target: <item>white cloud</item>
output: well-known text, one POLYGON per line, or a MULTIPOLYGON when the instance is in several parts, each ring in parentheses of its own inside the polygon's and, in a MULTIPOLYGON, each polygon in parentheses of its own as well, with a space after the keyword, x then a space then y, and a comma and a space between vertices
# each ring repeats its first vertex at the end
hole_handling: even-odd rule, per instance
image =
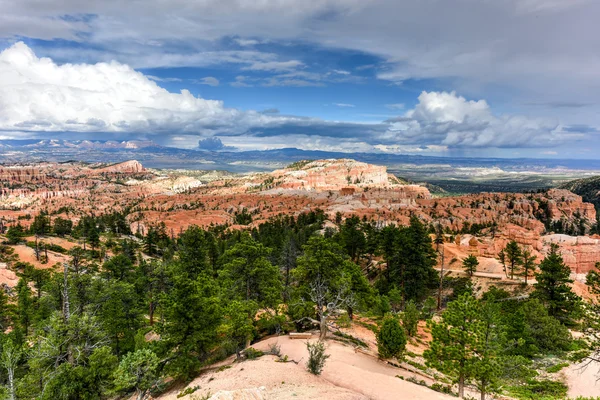
POLYGON ((354 108, 355 106, 354 104, 342 103, 334 103, 335 106, 342 108, 354 108))
POLYGON ((217 78, 208 76, 210 77, 206 77, 196 80, 194 80, 195 83, 212 86, 214 87, 219 86, 220 82, 217 78))
POLYGON ((456 148, 483 147, 517 148, 522 147, 552 147, 566 142, 580 140, 584 135, 566 131, 556 122, 544 119, 532 119, 521 116, 501 115, 494 115, 485 100, 467 100, 453 92, 422 92, 414 109, 408 111, 401 117, 390 120, 391 124, 390 132, 385 134, 388 139, 396 138, 399 142, 433 144, 456 148))
POLYGON ((173 77, 161 77, 150 75, 146 75, 146 77, 152 80, 159 82, 182 82, 182 79, 173 77))
POLYGON ((235 38, 234 41, 241 46, 252 46, 256 45, 260 43, 260 41, 252 39, 235 38))
POLYGON ((25 44, 19 42, 0 53, 0 130, 40 131, 111 132, 135 132, 202 131, 205 126, 215 125, 219 126, 236 124, 247 125, 251 119, 259 121, 265 117, 260 114, 225 108, 221 101, 209 100, 196 97, 186 90, 176 93, 171 93, 160 87, 152 80, 128 66, 114 62, 110 63, 57 65, 50 59, 37 57, 25 44))
MULTIPOLYGON (((91 64, 57 64, 48 58, 38 58, 27 45, 20 42, 0 53, 0 130, 3 136, 22 137, 31 136, 32 132, 50 132, 47 134, 112 132, 117 136, 160 137, 166 144, 175 137, 190 137, 189 142, 197 143, 197 137, 220 135, 226 143, 242 148, 239 142, 258 143, 280 143, 288 147, 294 143, 304 148, 375 149, 378 144, 390 149, 416 146, 421 149, 500 147, 504 148, 535 147, 549 148, 585 137, 586 133, 573 132, 552 121, 507 115, 495 115, 485 100, 472 101, 449 92, 422 92, 416 106, 399 117, 380 123, 364 123, 333 121, 228 108, 221 101, 203 99, 184 89, 179 93, 172 93, 161 87, 152 79, 126 65, 115 62, 91 64)), ((232 85, 249 85, 254 81, 244 76, 238 76, 232 85)), ((302 79, 291 77, 282 79, 295 80, 302 84, 302 79)), ((351 104, 337 103, 344 108, 351 104)), ((206 82, 217 83, 205 77, 206 82)))
MULTIPOLYGON (((95 62, 117 60, 134 68, 154 68, 174 66, 203 66, 227 63, 248 66, 258 63, 282 62, 277 55, 255 51, 222 51, 218 44, 231 43, 228 38, 250 50, 256 42, 284 45, 297 42, 323 50, 330 48, 364 52, 380 57, 382 61, 375 66, 369 64, 354 69, 373 68, 379 78, 396 82, 412 79, 441 79, 443 89, 457 89, 470 96, 486 97, 498 101, 501 97, 491 97, 499 87, 504 98, 513 103, 600 103, 600 59, 597 55, 597 16, 600 12, 600 2, 591 0, 464 0, 426 1, 402 0, 315 0, 311 1, 283 0, 177 0, 173 2, 147 0, 141 9, 138 2, 110 0, 87 2, 76 0, 21 0, 2 2, 0 17, 0 38, 9 41, 24 37, 48 40, 63 39, 83 43, 76 47, 58 42, 48 47, 39 46, 45 54, 59 61, 95 62)), ((536 114, 561 116, 564 123, 598 124, 596 111, 580 110, 575 114, 571 110, 540 107, 536 114)), ((290 79, 290 83, 305 84, 308 79, 290 79)))
POLYGON ((236 76, 234 81, 230 83, 230 86, 237 87, 252 87, 253 85, 247 82, 249 82, 250 81, 248 77, 246 76, 236 76))
POLYGON ((385 106, 390 109, 395 110, 402 110, 405 108, 405 104, 403 103, 395 103, 393 104, 386 104, 385 106))
POLYGON ((303 65, 303 63, 297 60, 290 60, 288 61, 278 61, 260 62, 256 62, 248 66, 242 68, 242 70, 261 71, 286 71, 293 70, 303 65))

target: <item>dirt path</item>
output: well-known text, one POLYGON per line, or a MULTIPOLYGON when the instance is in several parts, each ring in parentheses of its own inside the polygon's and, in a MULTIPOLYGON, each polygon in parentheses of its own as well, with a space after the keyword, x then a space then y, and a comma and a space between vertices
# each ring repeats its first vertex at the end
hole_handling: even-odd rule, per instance
POLYGON ((600 378, 600 363, 595 362, 585 367, 585 361, 584 363, 574 364, 564 369, 562 372, 569 387, 568 394, 570 398, 577 398, 578 396, 589 397, 600 397, 600 381, 597 380, 600 378))

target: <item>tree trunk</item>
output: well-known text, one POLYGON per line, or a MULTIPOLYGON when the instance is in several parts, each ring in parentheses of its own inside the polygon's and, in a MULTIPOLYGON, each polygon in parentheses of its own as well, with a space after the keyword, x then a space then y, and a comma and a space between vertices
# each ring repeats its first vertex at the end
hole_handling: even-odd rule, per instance
POLYGON ((152 326, 154 325, 154 305, 152 300, 152 296, 149 297, 151 297, 149 307, 149 325, 152 326))
POLYGON ((15 394, 14 379, 14 368, 10 367, 7 368, 8 375, 9 399, 10 400, 15 400, 16 398, 15 394))
POLYGON ((142 400, 144 399, 146 394, 146 390, 142 390, 138 389, 137 392, 136 400, 142 400))
POLYGON ((481 384, 481 395, 480 400, 485 400, 486 396, 486 386, 485 381, 482 381, 481 384))
POLYGON ((322 341, 326 339, 328 329, 327 324, 327 319, 325 316, 321 316, 320 325, 320 333, 319 340, 322 341))
MULTIPOLYGON (((64 283, 63 306, 63 317, 66 324, 68 324, 70 319, 70 303, 68 289, 68 269, 69 267, 67 263, 64 263, 64 283)), ((72 348, 70 342, 67 345, 67 357, 68 361, 72 366, 74 363, 74 358, 72 348)))
POLYGON ((443 286, 444 266, 444 246, 442 243, 441 258, 441 262, 440 279, 438 291, 437 311, 441 310, 441 299, 443 286))
POLYGON ((464 383, 465 379, 464 374, 461 374, 459 378, 458 387, 458 393, 460 399, 464 398, 464 383))

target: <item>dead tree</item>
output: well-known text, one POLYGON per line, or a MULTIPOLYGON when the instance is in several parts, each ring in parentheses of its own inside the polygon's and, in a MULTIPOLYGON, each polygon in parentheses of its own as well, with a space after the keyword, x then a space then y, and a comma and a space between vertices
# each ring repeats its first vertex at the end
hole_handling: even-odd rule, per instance
POLYGON ((309 297, 311 302, 315 304, 317 316, 318 320, 308 317, 303 318, 318 326, 320 333, 319 340, 324 340, 330 327, 334 327, 331 318, 340 314, 341 310, 356 307, 356 301, 354 296, 349 288, 348 284, 342 284, 334 293, 328 283, 319 276, 310 285, 309 297))
POLYGON ((21 350, 10 340, 5 343, 2 353, 0 355, 0 364, 5 368, 7 372, 8 382, 8 400, 15 400, 16 398, 15 394, 14 375, 15 369, 21 356, 21 350))

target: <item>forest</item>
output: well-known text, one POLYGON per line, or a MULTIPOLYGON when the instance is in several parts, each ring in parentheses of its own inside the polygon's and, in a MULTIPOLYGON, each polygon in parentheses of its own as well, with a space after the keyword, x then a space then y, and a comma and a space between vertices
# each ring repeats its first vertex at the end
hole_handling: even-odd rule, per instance
MULTIPOLYGON (((548 355, 575 362, 595 356, 598 306, 582 300, 571 291, 569 269, 555 246, 539 263, 512 241, 501 254, 507 277, 535 275, 534 286, 521 285, 521 296, 493 286, 482 293, 472 282, 478 259, 469 257, 463 261, 467 277, 442 277, 436 269, 444 235, 413 216, 408 226, 381 225, 355 217, 337 218, 324 229, 326 216, 320 209, 296 216, 281 215, 248 230, 232 230, 229 226, 191 227, 175 234, 159 224, 133 234, 121 213, 81 217, 77 223, 41 212, 27 228, 19 224, 10 227, 0 251, 0 259, 11 263, 20 280, 14 289, 0 290, 0 395, 10 399, 93 399, 124 398, 135 392, 138 399, 164 392, 175 382, 188 382, 208 366, 233 355, 240 360, 253 357, 251 344, 269 336, 317 329, 320 341, 337 332, 340 325, 360 317, 368 318, 377 337, 380 358, 403 360, 407 342, 416 335, 418 322, 424 319, 433 339, 423 355, 427 367, 440 372, 440 382, 433 389, 464 397, 466 388, 482 394, 501 393, 524 399, 562 398, 567 394, 565 384, 546 379, 539 371, 548 355), (33 234, 36 240, 27 244, 35 248, 37 257, 44 257, 44 236, 66 236, 81 244, 67 251, 70 262, 39 270, 14 258, 10 246, 33 234), (587 339, 574 339, 571 331, 584 332, 587 339)), ((590 290, 600 293, 600 275, 593 271, 587 276, 590 290)), ((312 349, 310 360, 326 363, 325 349, 312 349)))

